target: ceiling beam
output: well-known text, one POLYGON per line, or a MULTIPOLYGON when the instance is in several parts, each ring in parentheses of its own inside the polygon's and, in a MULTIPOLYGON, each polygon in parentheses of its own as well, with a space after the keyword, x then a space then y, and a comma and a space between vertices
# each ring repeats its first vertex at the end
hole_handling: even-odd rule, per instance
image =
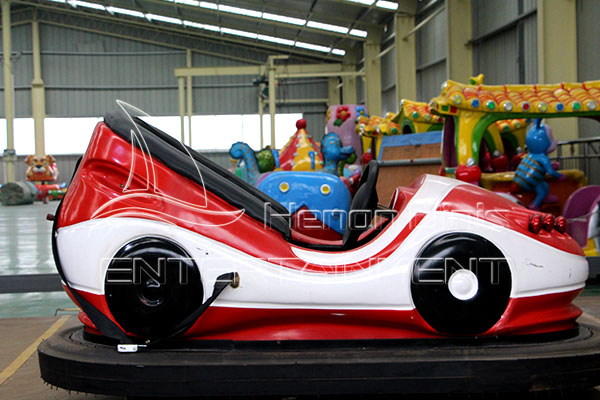
MULTIPOLYGON (((305 77, 318 76, 341 76, 350 72, 343 72, 343 67, 341 63, 332 63, 322 64, 298 64, 288 65, 282 64, 276 65, 276 75, 281 78, 307 76, 305 77)), ((175 68, 175 77, 206 76, 219 76, 242 75, 261 75, 266 73, 265 66, 241 66, 237 67, 203 67, 175 68)))

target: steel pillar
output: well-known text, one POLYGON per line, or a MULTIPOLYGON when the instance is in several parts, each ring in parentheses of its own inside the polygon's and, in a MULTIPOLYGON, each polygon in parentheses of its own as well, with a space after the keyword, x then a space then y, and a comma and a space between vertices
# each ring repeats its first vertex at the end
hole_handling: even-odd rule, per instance
MULTIPOLYGON (((577 82, 578 78, 577 73, 577 47, 576 14, 576 0, 557 0, 547 1, 537 0, 537 15, 538 67, 538 79, 539 83, 577 82)), ((550 118, 547 123, 553 128, 553 136, 559 140, 568 140, 578 138, 578 122, 576 118, 550 118)))
MULTIPOLYGON (((187 80, 187 106, 188 128, 189 140, 188 142, 189 146, 193 148, 192 141, 192 97, 193 99, 192 77, 188 75, 187 80)), ((192 52, 189 48, 186 51, 186 67, 191 68, 192 66, 192 52)))
POLYGON ((33 10, 32 33, 33 72, 32 89, 31 95, 32 101, 32 114, 34 122, 35 142, 35 154, 38 156, 45 156, 45 143, 44 122, 46 114, 45 103, 45 87, 41 72, 41 61, 39 27, 36 9, 33 10))
POLYGON ((16 157, 14 149, 14 89, 11 58, 12 53, 11 42, 11 27, 10 4, 10 0, 2 0, 2 23, 3 57, 4 89, 5 113, 7 132, 7 148, 4 152, 5 172, 5 182, 10 182, 15 180, 15 175, 14 164, 16 157))
POLYGON ((382 34, 380 30, 369 30, 367 38, 364 44, 365 87, 366 98, 365 99, 369 114, 374 115, 382 115, 382 105, 381 66, 381 61, 378 56, 381 50, 380 46, 382 34))

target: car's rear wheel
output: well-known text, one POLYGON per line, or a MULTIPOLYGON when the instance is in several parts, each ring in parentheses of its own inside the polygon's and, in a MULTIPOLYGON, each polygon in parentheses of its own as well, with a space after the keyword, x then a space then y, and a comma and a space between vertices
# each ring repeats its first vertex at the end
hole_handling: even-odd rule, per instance
POLYGON ((484 333, 498 322, 508 305, 512 284, 510 268, 504 255, 494 244, 481 236, 469 233, 454 233, 441 236, 426 245, 413 264, 411 291, 413 301, 418 312, 431 327, 442 333, 470 335, 484 333))
POLYGON ((108 307, 117 322, 129 333, 152 339, 162 338, 172 333, 174 328, 203 303, 203 289, 198 268, 189 254, 180 246, 172 241, 163 238, 147 237, 130 242, 119 250, 109 264, 105 280, 105 294, 108 307))

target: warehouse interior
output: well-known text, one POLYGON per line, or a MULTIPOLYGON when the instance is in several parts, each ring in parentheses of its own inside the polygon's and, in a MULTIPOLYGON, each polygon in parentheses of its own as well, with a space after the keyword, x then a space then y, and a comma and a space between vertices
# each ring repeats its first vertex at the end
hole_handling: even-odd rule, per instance
MULTIPOLYGON (((296 120, 305 119, 307 131, 317 143, 325 137, 329 106, 346 104, 366 106, 370 115, 398 114, 404 99, 426 103, 440 95, 445 80, 468 84, 471 78, 483 73, 484 85, 539 85, 600 80, 598 47, 600 4, 597 0, 113 0, 2 0, 2 68, 0 87, 0 184, 27 180, 26 157, 52 155, 60 169, 59 181, 68 183, 88 145, 96 124, 121 101, 147 113, 149 122, 228 170, 235 166, 228 149, 234 142, 246 142, 254 149, 281 149, 297 129, 296 120)), ((66 327, 78 324, 73 303, 62 290, 54 265, 50 240, 52 227, 45 214, 55 214, 58 201, 38 202, 33 205, 13 207, 0 206, 0 277, 0 328, 7 341, 0 346, 0 398, 80 399, 85 395, 49 388, 39 378, 35 348, 58 321, 66 327), (29 274, 40 275, 39 281, 15 290, 16 281, 29 274)), ((600 137, 597 121, 576 117, 547 119, 554 136, 560 143, 600 137)), ((598 277, 592 275, 589 285, 578 299, 585 321, 600 324, 598 277)), ((600 185, 600 154, 594 154, 585 169, 587 185, 600 185)), ((581 394, 580 398, 599 398, 600 386, 581 394)))
MULTIPOLYGON (((11 43, 11 69, 4 71, 2 86, 12 70, 14 101, 12 110, 0 97, 0 114, 15 118, 11 145, 7 145, 5 132, 0 133, 4 148, 16 148, 17 155, 48 152, 59 157, 64 176, 71 176, 76 157, 68 153, 82 153, 86 142, 64 154, 60 142, 72 142, 60 126, 66 126, 64 118, 99 118, 115 107, 115 99, 123 100, 156 117, 181 117, 187 144, 190 116, 257 115, 259 111, 258 93, 263 90, 262 113, 269 116, 268 89, 274 90, 274 114, 302 114, 316 140, 321 138, 328 104, 366 104, 375 116, 396 111, 402 98, 426 102, 439 94, 442 81, 449 79, 466 83, 470 77, 483 73, 488 84, 579 82, 596 79, 597 54, 593 38, 597 35, 596 17, 600 12, 595 1, 558 1, 550 7, 535 1, 415 1, 385 2, 336 1, 244 2, 225 3, 166 1, 104 2, 19 1, 4 5, 12 28, 3 43, 11 43), (279 76, 276 85, 267 88, 269 56, 287 56, 273 61, 283 71, 290 64, 320 64, 293 77, 279 76), (263 74, 225 75, 226 67, 263 67, 263 74), (176 68, 206 68, 201 76, 175 75, 176 68), (345 71, 334 77, 333 70, 345 71), (257 83, 264 76, 264 84, 257 83)), ((571 119, 551 122, 559 140, 596 136, 594 122, 571 119)), ((223 151, 203 143, 203 137, 220 136, 204 130, 200 121, 195 128, 192 117, 193 148, 218 151, 212 156, 224 165, 229 163, 223 151)), ((255 145, 271 143, 267 117, 262 138, 255 145)), ((295 128, 282 127, 281 145, 295 128)), ((16 179, 23 179, 22 169, 15 168, 16 179)), ((89 135, 91 121, 80 135, 89 135)), ((225 123, 220 130, 229 130, 225 123)))

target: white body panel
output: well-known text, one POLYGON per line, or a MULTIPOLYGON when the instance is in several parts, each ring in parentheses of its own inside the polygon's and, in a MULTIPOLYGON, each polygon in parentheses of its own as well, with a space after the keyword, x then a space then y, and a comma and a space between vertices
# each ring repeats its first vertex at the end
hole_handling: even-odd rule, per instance
POLYGON ((385 232, 369 244, 356 250, 343 253, 328 253, 297 248, 292 248, 298 258, 307 262, 323 265, 349 265, 372 257, 388 245, 418 212, 426 216, 392 255, 364 270, 342 274, 327 274, 294 270, 280 265, 274 260, 258 259, 211 239, 174 225, 142 219, 128 218, 106 218, 89 221, 62 228, 58 232, 57 242, 61 263, 66 277, 72 287, 92 293, 103 294, 106 271, 110 260, 121 247, 135 239, 148 236, 168 238, 180 244, 195 260, 200 269, 206 299, 211 294, 215 279, 221 274, 235 271, 239 273, 241 282, 239 289, 225 291, 213 305, 218 306, 253 308, 371 309, 404 310, 414 309, 410 291, 411 272, 414 259, 428 242, 446 233, 457 232, 469 232, 483 236, 497 246, 507 258, 512 274, 511 297, 524 297, 561 292, 582 288, 587 277, 588 267, 585 258, 564 252, 500 226, 461 214, 435 211, 439 203, 452 188, 461 182, 438 177, 429 177, 413 198, 406 209, 385 232))

